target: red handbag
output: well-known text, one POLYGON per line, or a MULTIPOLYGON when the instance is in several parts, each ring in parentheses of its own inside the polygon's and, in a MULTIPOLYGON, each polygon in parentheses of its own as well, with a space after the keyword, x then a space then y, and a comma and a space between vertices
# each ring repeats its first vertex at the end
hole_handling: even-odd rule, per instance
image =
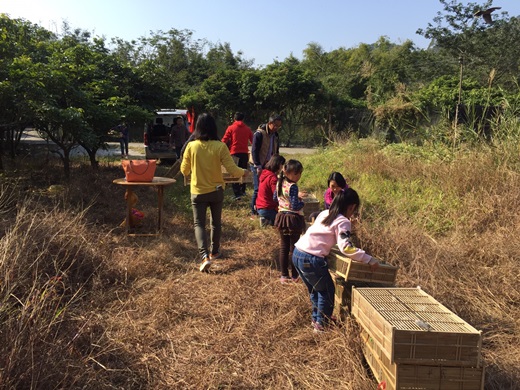
POLYGON ((126 182, 151 182, 154 176, 156 168, 156 160, 122 160, 122 165, 125 172, 126 182))

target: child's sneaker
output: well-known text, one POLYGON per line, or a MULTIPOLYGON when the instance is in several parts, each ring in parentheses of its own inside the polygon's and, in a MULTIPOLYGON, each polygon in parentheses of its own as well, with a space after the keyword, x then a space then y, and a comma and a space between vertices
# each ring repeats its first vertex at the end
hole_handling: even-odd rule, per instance
POLYGON ((216 254, 210 254, 210 260, 214 260, 218 259, 222 256, 221 252, 217 252, 216 254))
POLYGON ((280 277, 280 281, 282 284, 286 284, 291 282, 292 281, 290 277, 288 276, 282 276, 280 277))
POLYGON ((270 225, 269 220, 263 217, 260 217, 259 219, 260 227, 262 228, 266 227, 270 225))
POLYGON ((201 264, 199 268, 200 272, 208 272, 209 269, 211 265, 211 261, 207 258, 205 258, 201 264))
POLYGON ((325 332, 325 328, 322 325, 315 321, 313 321, 313 332, 316 334, 323 333, 325 332))

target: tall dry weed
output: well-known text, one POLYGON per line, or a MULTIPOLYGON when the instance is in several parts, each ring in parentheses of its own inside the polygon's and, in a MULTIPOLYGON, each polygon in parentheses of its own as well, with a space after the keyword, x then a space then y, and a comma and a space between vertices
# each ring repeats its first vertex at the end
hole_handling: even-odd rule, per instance
POLYGON ((38 207, 39 202, 28 198, 18 199, 18 213, 9 221, 9 225, 0 240, 0 312, 1 336, 0 351, 0 382, 3 388, 10 389, 32 388, 36 389, 53 388, 103 388, 104 381, 92 367, 96 348, 91 345, 81 346, 80 339, 92 331, 91 313, 87 308, 97 269, 104 263, 105 259, 98 242, 89 231, 84 221, 86 211, 63 210, 59 207, 38 207))

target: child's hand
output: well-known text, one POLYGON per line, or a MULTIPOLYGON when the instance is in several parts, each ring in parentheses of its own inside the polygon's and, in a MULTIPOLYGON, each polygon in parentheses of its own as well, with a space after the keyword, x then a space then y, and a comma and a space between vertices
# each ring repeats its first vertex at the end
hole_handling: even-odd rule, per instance
POLYGON ((361 223, 360 219, 358 215, 353 215, 350 219, 351 224, 351 228, 354 229, 361 223))
POLYGON ((300 191, 298 194, 299 198, 304 198, 308 196, 308 192, 304 191, 300 191))
POLYGON ((379 266, 379 260, 373 257, 372 258, 369 263, 368 263, 372 272, 376 271, 379 266))

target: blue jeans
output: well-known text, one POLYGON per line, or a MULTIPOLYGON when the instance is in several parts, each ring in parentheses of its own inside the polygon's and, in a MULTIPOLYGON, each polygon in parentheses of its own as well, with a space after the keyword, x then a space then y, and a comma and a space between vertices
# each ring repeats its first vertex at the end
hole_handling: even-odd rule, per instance
POLYGON ((257 211, 260 217, 262 217, 269 221, 269 225, 273 226, 274 225, 275 217, 276 219, 277 210, 267 209, 258 209, 257 211))
POLYGON ((259 181, 259 177, 257 173, 257 169, 252 165, 250 165, 251 173, 252 171, 253 187, 253 192, 251 200, 251 214, 253 215, 257 214, 256 207, 256 200, 258 195, 259 181))
POLYGON ((328 265, 326 259, 322 257, 318 257, 299 250, 295 247, 293 251, 292 259, 298 273, 305 284, 309 292, 312 305, 312 319, 316 322, 323 326, 327 325, 333 311, 335 287, 331 276, 329 272, 328 265))

